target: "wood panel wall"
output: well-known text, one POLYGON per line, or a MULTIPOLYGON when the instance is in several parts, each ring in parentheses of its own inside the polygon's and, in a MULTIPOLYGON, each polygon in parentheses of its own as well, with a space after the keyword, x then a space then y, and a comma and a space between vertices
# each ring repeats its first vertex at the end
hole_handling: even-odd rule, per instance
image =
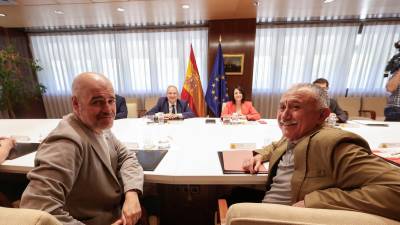
POLYGON ((251 100, 252 90, 253 71, 254 51, 256 31, 256 19, 241 19, 239 20, 219 20, 209 21, 208 48, 208 76, 210 76, 214 62, 219 41, 219 37, 221 36, 221 45, 223 54, 244 54, 244 64, 243 75, 226 75, 229 94, 232 95, 234 86, 240 85, 244 89, 245 95, 247 100, 251 100))
MULTIPOLYGON (((19 52, 22 56, 32 58, 32 54, 29 45, 29 39, 27 33, 21 28, 0 28, 0 48, 3 48, 11 43, 15 47, 17 52, 19 52)), ((31 101, 28 105, 16 107, 14 110, 17 118, 46 118, 45 108, 41 96, 39 96, 38 100, 31 101)), ((35 74, 28 68, 25 72, 30 74, 33 78, 34 82, 37 82, 37 78, 35 74)))

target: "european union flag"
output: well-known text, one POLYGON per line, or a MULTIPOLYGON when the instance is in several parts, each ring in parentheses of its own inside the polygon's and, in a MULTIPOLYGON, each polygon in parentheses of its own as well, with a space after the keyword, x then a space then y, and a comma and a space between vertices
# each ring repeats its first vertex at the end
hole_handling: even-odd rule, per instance
POLYGON ((225 78, 224 63, 221 45, 219 43, 217 53, 208 85, 206 94, 205 99, 209 108, 213 113, 216 117, 220 117, 221 111, 222 103, 228 101, 229 99, 227 87, 225 78))

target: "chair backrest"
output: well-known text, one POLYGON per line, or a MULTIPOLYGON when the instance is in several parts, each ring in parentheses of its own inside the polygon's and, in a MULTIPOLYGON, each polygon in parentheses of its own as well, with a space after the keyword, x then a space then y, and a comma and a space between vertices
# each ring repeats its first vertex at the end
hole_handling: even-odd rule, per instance
POLYGON ((361 109, 361 97, 345 97, 341 96, 336 99, 338 103, 338 104, 342 109, 348 113, 349 118, 354 117, 358 117, 360 116, 359 112, 361 109))
POLYGON ((37 210, 30 209, 10 208, 0 207, 0 225, 22 225, 20 224, 29 225, 62 225, 55 217, 51 215, 46 212, 37 210))
POLYGON ((133 102, 128 102, 127 105, 128 114, 127 117, 130 118, 137 118, 138 116, 137 103, 133 102))
POLYGON ((130 118, 137 118, 138 116, 138 108, 137 110, 138 99, 136 98, 129 97, 127 98, 126 99, 128 113, 127 117, 130 118))
POLYGON ((145 100, 145 110, 147 111, 154 107, 156 105, 159 98, 159 97, 154 96, 152 97, 146 97, 145 100))
POLYGON ((375 111, 377 118, 382 117, 380 118, 384 117, 384 109, 387 103, 387 97, 385 96, 382 96, 378 97, 363 97, 362 100, 362 110, 371 110, 375 111))
POLYGON ((221 110, 221 114, 226 106, 227 102, 223 102, 222 105, 221 110))

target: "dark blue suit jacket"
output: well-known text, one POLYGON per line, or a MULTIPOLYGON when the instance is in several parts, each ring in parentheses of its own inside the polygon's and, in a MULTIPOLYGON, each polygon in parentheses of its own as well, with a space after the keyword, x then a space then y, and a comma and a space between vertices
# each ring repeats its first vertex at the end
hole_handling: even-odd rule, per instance
MULTIPOLYGON (((169 108, 168 101, 167 97, 160 97, 156 105, 145 114, 148 115, 153 115, 158 112, 162 112, 166 114, 169 113, 169 108)), ((189 118, 195 117, 195 115, 191 110, 188 105, 187 102, 179 99, 177 99, 177 103, 176 106, 177 113, 181 113, 184 119, 189 118)))
POLYGON ((347 121, 348 117, 346 113, 341 109, 336 100, 329 98, 329 107, 331 111, 337 115, 338 121, 340 123, 345 123, 347 121))
POLYGON ((127 114, 128 114, 126 102, 125 98, 121 96, 117 95, 116 96, 116 115, 115 119, 118 119, 127 118, 127 114))

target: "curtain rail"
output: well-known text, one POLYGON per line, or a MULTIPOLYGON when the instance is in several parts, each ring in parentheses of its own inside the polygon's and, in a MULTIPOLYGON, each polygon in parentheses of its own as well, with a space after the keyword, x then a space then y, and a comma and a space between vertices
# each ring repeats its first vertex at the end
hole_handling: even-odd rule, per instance
POLYGON ((395 22, 400 24, 400 18, 398 17, 387 17, 383 18, 378 18, 356 19, 346 19, 324 20, 317 20, 319 19, 303 21, 305 20, 299 21, 283 21, 261 22, 257 22, 257 25, 261 26, 278 25, 315 25, 336 24, 362 24, 366 25, 374 23, 382 23, 395 22))
POLYGON ((97 26, 81 27, 74 28, 62 27, 53 29, 37 28, 25 28, 25 32, 26 32, 30 34, 47 33, 57 33, 80 32, 85 32, 108 31, 147 31, 151 30, 170 29, 174 29, 197 28, 203 28, 208 27, 208 23, 205 23, 201 24, 195 24, 187 25, 183 24, 171 25, 155 25, 136 27, 130 26, 118 25, 110 27, 95 27, 97 26))

